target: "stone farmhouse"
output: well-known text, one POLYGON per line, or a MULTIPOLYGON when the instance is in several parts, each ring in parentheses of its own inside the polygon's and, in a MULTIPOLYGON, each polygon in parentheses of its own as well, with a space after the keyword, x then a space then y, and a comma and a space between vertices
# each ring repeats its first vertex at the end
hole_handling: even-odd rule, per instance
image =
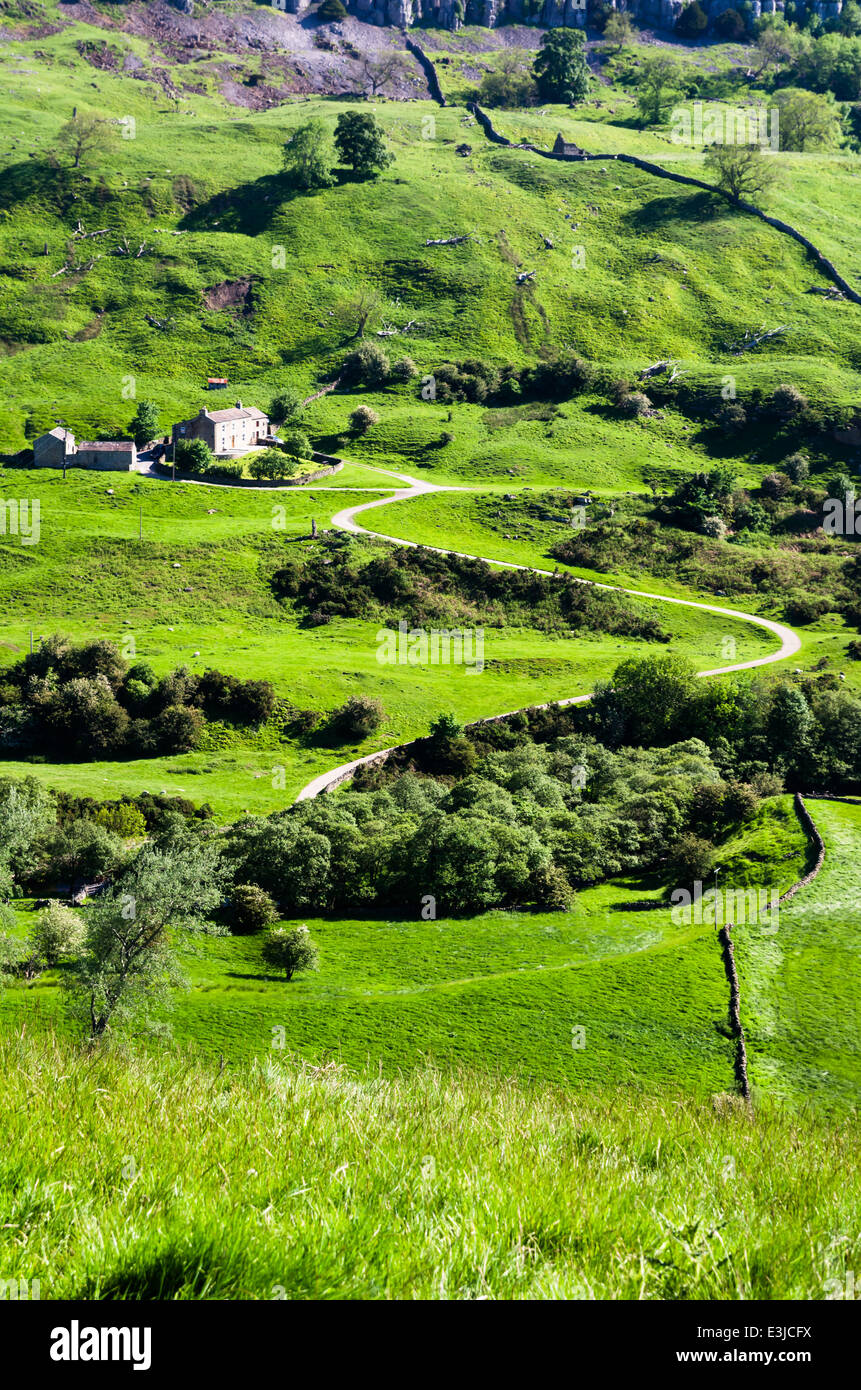
POLYGON ((133 441, 86 441, 76 444, 74 435, 62 426, 49 431, 34 440, 34 464, 38 467, 82 467, 106 471, 128 471, 137 463, 137 451, 133 441))
POLYGON ((254 407, 243 407, 242 402, 237 400, 235 407, 221 410, 209 410, 203 407, 193 419, 180 422, 174 425, 172 431, 172 441, 175 445, 180 440, 202 439, 215 454, 246 451, 259 444, 270 435, 269 417, 254 407))

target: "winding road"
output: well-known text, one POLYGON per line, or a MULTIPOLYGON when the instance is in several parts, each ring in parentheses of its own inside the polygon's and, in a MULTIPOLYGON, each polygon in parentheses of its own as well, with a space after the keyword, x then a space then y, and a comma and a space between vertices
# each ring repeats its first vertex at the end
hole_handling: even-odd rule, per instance
MULTIPOLYGON (((766 630, 779 640, 779 649, 766 656, 698 672, 701 677, 721 675, 774 663, 794 655, 801 648, 801 639, 793 629, 773 620, 732 609, 697 601, 666 596, 582 579, 598 588, 705 611, 720 616, 748 622, 766 630)), ((472 492, 475 488, 439 485, 401 473, 379 468, 368 469, 405 484, 388 495, 345 508, 331 518, 332 527, 356 534, 363 534, 401 545, 418 547, 421 543, 359 525, 355 518, 360 514, 389 504, 439 492, 472 492)), ((397 748, 406 747, 411 740, 343 764, 314 778, 297 794, 296 801, 307 800, 349 780, 359 767, 384 759, 397 748)), ((499 568, 525 570, 544 575, 553 575, 552 571, 434 546, 424 546, 436 553, 480 560, 499 568)), ((585 702, 592 694, 584 694, 551 703, 561 705, 585 702)), ((503 718, 517 711, 508 711, 492 719, 503 718)))

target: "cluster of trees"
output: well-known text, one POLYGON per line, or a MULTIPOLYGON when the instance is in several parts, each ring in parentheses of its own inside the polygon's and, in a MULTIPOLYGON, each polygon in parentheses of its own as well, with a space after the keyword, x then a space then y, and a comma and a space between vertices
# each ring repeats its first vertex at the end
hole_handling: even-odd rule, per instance
POLYGON ((565 351, 528 367, 519 367, 511 363, 500 366, 475 358, 465 359, 457 363, 443 363, 433 369, 432 376, 434 397, 438 402, 511 403, 530 398, 564 400, 589 389, 610 390, 610 379, 597 368, 588 363, 571 351, 565 351))
POLYGON ((115 644, 101 638, 78 646, 59 634, 43 638, 38 650, 6 670, 0 689, 0 746, 10 750, 33 750, 64 758, 109 758, 121 755, 141 756, 188 751, 196 746, 206 717, 234 723, 259 723, 267 718, 274 707, 274 693, 268 681, 243 681, 210 669, 199 676, 183 666, 160 679, 145 661, 128 665, 115 644))
MULTIPOLYGON (((312 457, 313 449, 307 434, 296 426, 283 432, 278 445, 254 451, 247 464, 250 477, 258 479, 279 479, 294 476, 303 461, 312 457)), ((222 478, 240 478, 244 473, 243 461, 216 460, 208 444, 202 439, 181 439, 174 446, 175 467, 192 474, 222 478)))
POLYGON ((569 575, 546 576, 526 570, 501 570, 478 559, 442 555, 423 547, 398 548, 369 558, 364 547, 339 539, 315 554, 277 570, 271 580, 278 597, 291 599, 316 624, 333 616, 394 621, 401 618, 420 627, 439 624, 451 627, 479 624, 502 626, 516 624, 551 631, 591 630, 660 641, 670 640, 658 621, 644 615, 618 595, 581 584, 569 575))
MULTIPOLYGON (((542 37, 539 51, 530 68, 516 50, 506 52, 491 72, 485 74, 475 94, 480 104, 492 107, 524 107, 539 102, 563 102, 572 105, 586 97, 590 88, 591 75, 586 57, 584 34, 579 29, 555 29, 545 33, 542 37)), ((614 30, 609 37, 617 37, 614 30)))
POLYGON ((339 372, 339 378, 343 385, 351 386, 361 385, 378 388, 390 384, 400 384, 408 382, 418 375, 418 369, 414 361, 407 356, 392 361, 382 345, 374 342, 363 342, 344 359, 339 372))
POLYGON ((758 792, 724 782, 703 741, 692 739, 661 749, 624 748, 616 753, 587 734, 572 734, 539 745, 525 737, 511 749, 486 753, 454 783, 404 772, 378 790, 355 791, 344 799, 310 801, 265 819, 240 822, 228 832, 226 852, 240 878, 260 884, 290 912, 395 911, 402 915, 464 915, 510 905, 562 909, 571 903, 574 889, 617 873, 672 861, 671 849, 683 834, 702 828, 702 787, 716 789, 712 797, 713 833, 722 832, 755 810, 758 792))
MULTIPOLYGON (((286 142, 283 151, 283 165, 286 181, 298 193, 310 193, 330 187, 336 182, 336 172, 331 169, 332 154, 328 127, 322 120, 315 118, 297 127, 286 142)), ((387 149, 383 129, 371 113, 347 112, 338 116, 334 132, 335 152, 354 180, 372 180, 392 164, 394 157, 387 149)))

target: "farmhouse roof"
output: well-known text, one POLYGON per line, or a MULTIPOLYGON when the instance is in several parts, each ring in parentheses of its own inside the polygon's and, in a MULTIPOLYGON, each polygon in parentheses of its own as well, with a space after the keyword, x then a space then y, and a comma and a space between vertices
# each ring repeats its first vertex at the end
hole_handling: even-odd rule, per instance
POLYGON ((253 407, 234 407, 222 410, 205 412, 209 419, 216 423, 227 423, 243 419, 267 419, 265 413, 253 407))

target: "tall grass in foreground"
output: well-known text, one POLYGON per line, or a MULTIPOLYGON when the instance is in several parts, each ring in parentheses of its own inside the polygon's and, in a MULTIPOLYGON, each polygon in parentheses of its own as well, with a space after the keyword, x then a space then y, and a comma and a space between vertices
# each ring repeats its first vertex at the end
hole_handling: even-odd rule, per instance
POLYGON ((243 1069, 208 1070, 185 1059, 84 1052, 14 1035, 0 1040, 0 1279, 40 1279, 42 1298, 751 1298, 822 1298, 824 1281, 859 1266, 858 1141, 820 1119, 766 1110, 753 1116, 728 1096, 705 1103, 624 1093, 588 1098, 549 1088, 526 1089, 507 1080, 423 1070, 391 1081, 287 1058, 243 1069))

